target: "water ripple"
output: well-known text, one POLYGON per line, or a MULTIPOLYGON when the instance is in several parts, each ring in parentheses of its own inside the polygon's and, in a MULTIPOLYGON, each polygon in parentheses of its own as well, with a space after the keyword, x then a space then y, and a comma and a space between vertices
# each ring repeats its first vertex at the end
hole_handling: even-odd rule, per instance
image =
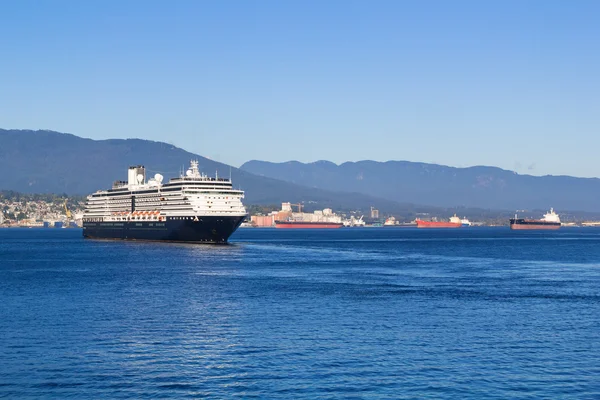
POLYGON ((470 229, 439 232, 407 229, 371 229, 295 232, 240 230, 229 247, 114 241, 83 241, 75 230, 0 230, 0 333, 0 397, 13 398, 331 398, 600 398, 600 347, 600 231, 575 229, 549 233, 514 233, 501 229, 470 229))

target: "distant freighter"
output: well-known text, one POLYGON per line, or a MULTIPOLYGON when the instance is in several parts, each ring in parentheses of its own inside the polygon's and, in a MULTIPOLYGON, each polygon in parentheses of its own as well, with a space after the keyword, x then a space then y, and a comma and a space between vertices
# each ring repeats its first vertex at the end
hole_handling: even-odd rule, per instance
POLYGON ((327 222, 319 222, 297 221, 275 221, 276 228, 294 228, 292 229, 301 228, 315 228, 320 229, 327 228, 331 229, 340 228, 343 226, 343 223, 327 222))
POLYGON ((205 243, 225 243, 233 232, 239 227, 247 214, 241 200, 244 196, 244 191, 233 189, 231 179, 216 178, 209 177, 199 172, 197 160, 192 162, 185 175, 171 179, 166 183, 162 183, 163 177, 159 173, 146 182, 146 172, 143 166, 130 167, 128 173, 128 181, 116 181, 111 189, 98 191, 88 196, 83 219, 83 236, 87 238, 171 241, 205 243))
POLYGON ((340 228, 344 226, 343 222, 341 217, 333 212, 332 209, 327 208, 323 210, 317 210, 312 213, 305 213, 301 211, 302 207, 302 204, 293 204, 286 202, 282 204, 282 208, 274 222, 276 228, 293 229, 302 228, 311 229, 309 228, 324 229, 340 228), (292 210, 292 205, 298 206, 298 212, 294 213, 292 210))
POLYGON ((538 220, 530 219, 518 218, 516 214, 514 218, 510 219, 510 228, 514 230, 536 230, 540 229, 549 230, 555 230, 560 228, 561 224, 560 220, 559 215, 555 213, 552 207, 549 213, 544 214, 543 218, 538 220))
POLYGON ((463 223, 460 218, 455 215, 449 219, 449 222, 430 221, 426 221, 418 219, 416 221, 418 228, 459 228, 463 226, 463 223))

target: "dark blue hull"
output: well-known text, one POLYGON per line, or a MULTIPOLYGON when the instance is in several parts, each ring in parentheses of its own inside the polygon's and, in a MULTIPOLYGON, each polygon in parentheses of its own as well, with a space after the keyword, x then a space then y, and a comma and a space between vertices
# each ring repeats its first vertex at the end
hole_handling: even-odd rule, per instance
POLYGON ((245 216, 205 216, 201 217, 168 217, 166 221, 125 221, 103 222, 83 222, 83 237, 93 239, 114 239, 185 242, 204 243, 226 243, 231 234, 239 227, 245 216))

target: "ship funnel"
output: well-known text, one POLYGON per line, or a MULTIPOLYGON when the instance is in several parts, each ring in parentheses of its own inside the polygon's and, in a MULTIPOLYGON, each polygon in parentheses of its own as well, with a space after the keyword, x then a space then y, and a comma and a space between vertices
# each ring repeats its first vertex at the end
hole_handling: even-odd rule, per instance
POLYGON ((136 166, 130 166, 128 172, 128 185, 132 185, 141 184, 145 182, 146 177, 145 170, 144 166, 140 165, 136 166), (141 179, 140 181, 140 177, 141 175, 141 179))

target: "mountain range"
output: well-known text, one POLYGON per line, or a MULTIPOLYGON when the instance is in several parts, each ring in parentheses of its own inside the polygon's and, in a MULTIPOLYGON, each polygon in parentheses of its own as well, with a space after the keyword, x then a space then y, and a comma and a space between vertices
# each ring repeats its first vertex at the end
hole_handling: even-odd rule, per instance
POLYGON ((410 216, 420 213, 446 215, 451 212, 480 209, 504 210, 537 209, 577 210, 600 213, 600 180, 593 178, 579 178, 564 176, 547 176, 539 177, 523 175, 493 167, 454 168, 440 165, 400 161, 378 162, 372 161, 350 162, 338 165, 325 161, 304 164, 299 162, 274 163, 262 161, 250 161, 238 168, 217 162, 166 143, 137 139, 94 140, 52 131, 12 130, 0 130, 0 189, 11 190, 27 193, 65 193, 71 195, 85 195, 100 189, 109 188, 114 180, 125 179, 128 166, 140 164, 145 165, 149 174, 160 173, 167 178, 177 176, 192 158, 198 160, 202 171, 210 175, 231 176, 235 187, 245 190, 247 204, 276 205, 285 201, 308 204, 308 209, 329 207, 339 210, 357 209, 366 211, 372 206, 389 214, 410 216))
POLYGON ((373 161, 347 162, 339 165, 326 161, 320 161, 312 163, 302 163, 295 161, 276 163, 253 160, 242 165, 241 169, 248 172, 305 186, 336 191, 340 190, 374 195, 390 200, 441 207, 455 207, 501 209, 505 210, 536 209, 546 210, 552 207, 561 210, 577 210, 595 212, 600 211, 600 178, 579 178, 567 176, 541 176, 521 175, 514 172, 494 167, 479 166, 467 168, 458 168, 433 164, 402 161, 377 162, 373 161))
POLYGON ((316 189, 257 175, 217 162, 166 143, 137 139, 92 140, 68 134, 45 130, 0 130, 0 189, 29 193, 65 193, 71 195, 85 195, 100 189, 110 188, 113 181, 127 179, 127 170, 130 165, 145 165, 149 176, 160 173, 167 178, 178 176, 182 168, 188 168, 190 159, 198 160, 202 171, 210 175, 231 176, 235 188, 240 188, 246 191, 245 204, 268 204, 277 205, 286 200, 295 203, 304 202, 320 208, 330 207, 338 210, 367 209, 371 206, 396 212, 415 208, 392 201, 358 193, 341 193, 316 189))

